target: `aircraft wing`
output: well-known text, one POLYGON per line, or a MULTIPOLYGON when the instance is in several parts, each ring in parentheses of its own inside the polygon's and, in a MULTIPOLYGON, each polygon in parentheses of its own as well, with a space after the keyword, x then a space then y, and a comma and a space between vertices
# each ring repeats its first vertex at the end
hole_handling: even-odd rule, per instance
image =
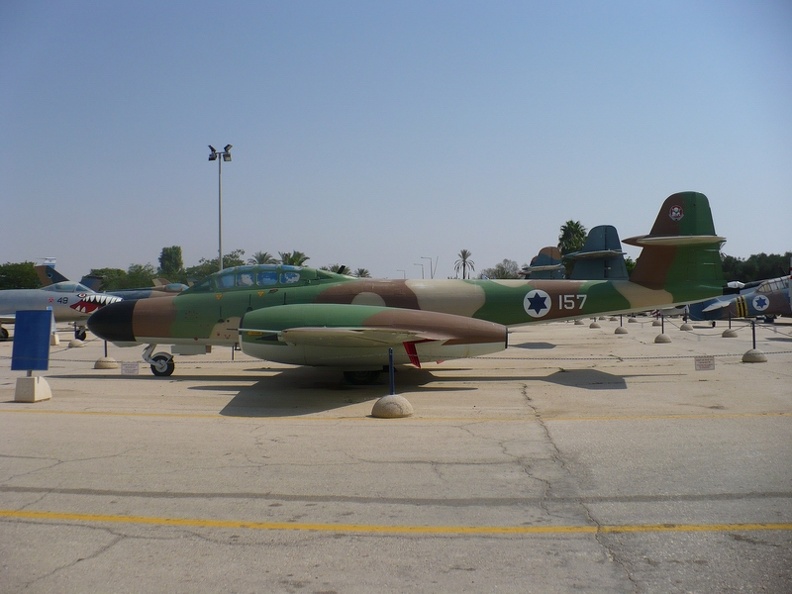
POLYGON ((282 342, 294 346, 361 347, 384 346, 397 346, 409 342, 440 341, 450 340, 452 336, 424 330, 414 330, 399 328, 354 327, 341 328, 337 327, 305 327, 287 329, 280 332, 279 337, 282 342))
POLYGON ((702 312, 708 312, 715 311, 719 309, 726 308, 730 306, 733 300, 718 300, 713 303, 703 308, 702 312))
POLYGON ((15 313, 9 313, 5 314, 0 314, 0 324, 11 324, 15 323, 15 313))

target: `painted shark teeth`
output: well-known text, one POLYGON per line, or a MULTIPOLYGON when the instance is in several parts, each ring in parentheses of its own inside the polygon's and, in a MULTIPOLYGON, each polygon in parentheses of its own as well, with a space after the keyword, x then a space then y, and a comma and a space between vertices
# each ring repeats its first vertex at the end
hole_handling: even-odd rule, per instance
POLYGON ((87 294, 83 293, 78 295, 81 300, 69 307, 83 314, 90 314, 104 306, 116 302, 121 301, 121 298, 115 296, 103 294, 87 294))

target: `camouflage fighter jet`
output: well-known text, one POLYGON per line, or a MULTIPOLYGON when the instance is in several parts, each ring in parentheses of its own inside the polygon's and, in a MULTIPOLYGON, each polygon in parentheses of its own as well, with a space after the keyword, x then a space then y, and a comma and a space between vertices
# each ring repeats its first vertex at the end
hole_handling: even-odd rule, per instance
POLYGON ((604 280, 443 280, 361 279, 310 268, 268 265, 234 267, 217 273, 175 297, 116 303, 97 312, 89 319, 89 328, 100 337, 120 345, 149 344, 143 354, 155 375, 169 375, 175 370, 171 353, 153 353, 157 345, 232 345, 240 343, 243 352, 265 360, 300 365, 339 367, 350 381, 372 381, 388 362, 388 348, 393 348, 395 363, 420 365, 427 362, 470 357, 506 349, 508 327, 619 312, 640 311, 705 299, 720 294, 723 283, 719 247, 725 240, 715 234, 709 203, 703 193, 685 192, 670 196, 663 204, 650 234, 625 240, 643 248, 630 279, 604 280))
MULTIPOLYGON (((56 322, 73 322, 75 326, 75 338, 84 339, 86 335, 86 322, 90 315, 105 305, 119 301, 120 297, 96 293, 79 283, 68 281, 55 283, 39 289, 8 289, 0 291, 0 324, 14 324, 16 312, 22 310, 40 310, 52 308, 56 322)), ((8 330, 0 326, 0 340, 6 340, 9 335, 8 330)))

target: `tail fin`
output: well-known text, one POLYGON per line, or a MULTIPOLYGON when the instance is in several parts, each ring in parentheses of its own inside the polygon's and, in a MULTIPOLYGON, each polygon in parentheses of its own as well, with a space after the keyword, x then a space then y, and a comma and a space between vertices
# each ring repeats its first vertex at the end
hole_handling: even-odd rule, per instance
POLYGON ((50 264, 41 264, 34 267, 42 287, 43 286, 48 286, 52 284, 70 280, 55 270, 54 266, 50 264))
POLYGON ((624 256, 616 227, 608 225, 601 225, 591 229, 582 250, 565 255, 565 258, 574 262, 570 278, 578 280, 627 280, 628 276, 624 256))
POLYGON ((668 197, 661 208, 650 234, 626 239, 625 243, 643 247, 629 281, 654 289, 665 289, 674 293, 678 292, 684 293, 686 301, 693 301, 698 294, 700 299, 720 294, 723 283, 722 265, 720 257, 720 246, 726 239, 716 235, 708 199, 704 194, 693 192, 681 192, 668 197))
POLYGON ((89 274, 82 277, 80 283, 87 287, 93 291, 99 292, 101 289, 104 281, 104 277, 96 275, 89 274))
POLYGON ((537 255, 531 261, 530 266, 524 266, 520 272, 525 278, 538 279, 559 279, 564 278, 564 267, 561 260, 561 255, 559 249, 554 246, 549 246, 541 249, 537 255))

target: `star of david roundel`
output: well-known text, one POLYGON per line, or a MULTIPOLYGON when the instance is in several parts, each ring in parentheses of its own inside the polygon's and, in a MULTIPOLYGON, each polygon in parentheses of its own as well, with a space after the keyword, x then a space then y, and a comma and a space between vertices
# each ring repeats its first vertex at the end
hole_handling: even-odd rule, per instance
POLYGON ((534 318, 540 318, 546 315, 550 310, 551 300, 549 295, 542 290, 534 289, 527 293, 524 299, 524 308, 528 315, 534 318))
POLYGON ((752 301, 752 304, 755 309, 760 312, 764 311, 768 308, 769 304, 769 300, 764 296, 755 296, 752 301))

